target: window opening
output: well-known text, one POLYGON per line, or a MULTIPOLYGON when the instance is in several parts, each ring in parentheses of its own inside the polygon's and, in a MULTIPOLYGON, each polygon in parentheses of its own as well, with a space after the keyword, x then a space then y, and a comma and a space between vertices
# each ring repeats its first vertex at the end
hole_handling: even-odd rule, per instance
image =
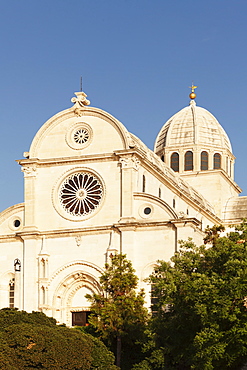
POLYGON ((146 190, 146 180, 145 175, 143 175, 143 179, 142 188, 142 192, 145 192, 146 190))
POLYGON ((161 198, 162 195, 161 188, 159 188, 159 196, 158 194, 159 198, 161 198))
POLYGON ((175 208, 176 204, 176 202, 174 198, 173 200, 173 208, 175 208))
POLYGON ((171 156, 171 167, 175 172, 179 172, 179 154, 177 153, 173 153, 171 156))
POLYGON ((14 222, 14 227, 18 228, 19 227, 21 223, 20 220, 16 219, 14 222))
POLYGON ((146 207, 144 210, 144 214, 147 215, 149 215, 151 212, 151 208, 150 207, 146 207))
POLYGON ((208 153, 206 151, 202 151, 204 152, 201 152, 201 170, 208 170, 208 153))
POLYGON ((46 263, 44 259, 41 260, 41 265, 42 277, 45 278, 46 276, 46 263))
POLYGON ((10 281, 9 286, 9 308, 14 308, 14 301, 15 285, 15 280, 14 278, 10 281))
POLYGON ((45 294, 45 288, 43 287, 41 288, 42 292, 42 304, 45 305, 45 297, 46 299, 45 294))
POLYGON ((185 162, 184 169, 185 171, 189 171, 193 170, 193 152, 191 151, 187 151, 185 154, 185 162))
POLYGON ((214 156, 214 169, 220 169, 221 167, 221 155, 219 153, 215 153, 214 156))
POLYGON ((164 155, 163 156, 162 154, 161 159, 164 163, 164 155))

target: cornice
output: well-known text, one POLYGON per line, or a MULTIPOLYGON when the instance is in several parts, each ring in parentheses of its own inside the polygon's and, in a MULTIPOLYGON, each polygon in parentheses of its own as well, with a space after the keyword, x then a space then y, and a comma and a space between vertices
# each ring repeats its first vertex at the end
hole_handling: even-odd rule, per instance
POLYGON ((80 164, 85 162, 89 162, 110 161, 108 160, 114 161, 116 160, 116 156, 112 153, 107 153, 103 154, 91 154, 80 156, 63 157, 44 159, 35 158, 29 159, 24 159, 16 160, 16 162, 22 166, 32 165, 36 165, 38 167, 45 166, 49 167, 50 166, 57 166, 69 164, 80 164))

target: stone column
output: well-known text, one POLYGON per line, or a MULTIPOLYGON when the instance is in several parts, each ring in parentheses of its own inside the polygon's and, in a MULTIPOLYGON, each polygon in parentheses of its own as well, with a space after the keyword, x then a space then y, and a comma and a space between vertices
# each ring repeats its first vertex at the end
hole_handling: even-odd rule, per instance
POLYGON ((135 189, 135 185, 134 181, 136 180, 136 176, 139 166, 139 162, 137 158, 131 154, 132 155, 127 155, 120 158, 119 162, 121 167, 121 200, 120 217, 120 221, 125 222, 130 222, 134 220, 133 211, 133 193, 135 189))
POLYGON ((22 167, 22 171, 24 174, 24 178, 25 182, 24 189, 25 214, 24 229, 27 230, 32 230, 36 228, 35 221, 35 192, 36 172, 36 168, 34 165, 30 166, 31 165, 27 165, 22 167))

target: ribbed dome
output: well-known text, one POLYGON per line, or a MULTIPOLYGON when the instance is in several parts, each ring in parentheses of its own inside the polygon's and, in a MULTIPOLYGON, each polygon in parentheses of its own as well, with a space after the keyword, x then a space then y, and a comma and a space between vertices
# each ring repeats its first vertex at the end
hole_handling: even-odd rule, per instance
POLYGON ((196 106, 195 100, 192 100, 189 106, 181 110, 170 118, 161 129, 156 140, 154 150, 158 155, 164 147, 181 147, 181 145, 193 145, 200 144, 198 145, 208 146, 219 149, 227 149, 232 153, 231 143, 226 133, 215 117, 210 112, 203 108, 196 106))

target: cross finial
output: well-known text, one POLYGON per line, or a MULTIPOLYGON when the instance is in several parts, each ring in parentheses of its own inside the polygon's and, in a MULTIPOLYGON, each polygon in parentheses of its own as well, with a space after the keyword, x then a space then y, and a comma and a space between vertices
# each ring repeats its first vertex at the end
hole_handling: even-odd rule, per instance
POLYGON ((194 91, 197 87, 197 85, 196 87, 192 81, 192 86, 189 87, 191 90, 190 96, 189 94, 190 99, 194 100, 196 97, 196 95, 194 91))
POLYGON ((194 91, 197 87, 197 85, 196 87, 192 81, 192 86, 188 87, 190 88, 192 93, 194 93, 194 91))

